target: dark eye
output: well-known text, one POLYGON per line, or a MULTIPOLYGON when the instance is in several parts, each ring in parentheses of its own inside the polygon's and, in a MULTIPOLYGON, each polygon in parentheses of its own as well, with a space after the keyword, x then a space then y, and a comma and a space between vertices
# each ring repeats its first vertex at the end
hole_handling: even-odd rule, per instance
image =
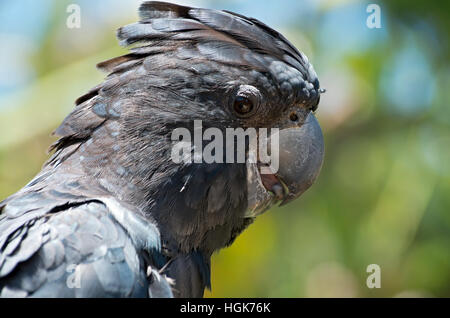
POLYGON ((238 96, 235 98, 234 105, 234 111, 240 115, 244 115, 252 111, 253 109, 253 103, 247 98, 242 96, 238 96))

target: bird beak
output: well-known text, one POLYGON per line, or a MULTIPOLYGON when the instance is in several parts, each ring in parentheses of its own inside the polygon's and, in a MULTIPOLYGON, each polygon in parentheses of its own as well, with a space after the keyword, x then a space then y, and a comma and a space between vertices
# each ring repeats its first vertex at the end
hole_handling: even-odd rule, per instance
POLYGON ((298 127, 282 129, 279 132, 279 167, 276 175, 284 184, 287 188, 288 192, 281 201, 280 206, 292 201, 297 198, 309 188, 314 182, 318 176, 323 162, 324 154, 324 144, 323 135, 319 124, 314 114, 310 113, 302 126, 298 127))
MULTIPOLYGON (((319 123, 313 114, 309 114, 302 125, 281 129, 277 133, 276 143, 278 150, 279 166, 276 172, 267 174, 263 174, 259 168, 255 165, 247 164, 248 194, 248 207, 245 217, 255 217, 265 211, 273 205, 278 202, 283 205, 297 198, 313 184, 319 174, 322 165, 324 154, 324 142, 322 132, 319 123)), ((275 134, 270 137, 270 139, 274 138, 275 134)), ((272 144, 271 139, 268 144, 272 144)))

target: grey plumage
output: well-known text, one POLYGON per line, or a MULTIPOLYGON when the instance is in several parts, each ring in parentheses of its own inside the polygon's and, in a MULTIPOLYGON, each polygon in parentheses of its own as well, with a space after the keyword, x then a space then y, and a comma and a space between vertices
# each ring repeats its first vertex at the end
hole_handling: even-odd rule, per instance
MULTIPOLYGON (((3 287, 0 295, 8 297, 15 296, 50 297, 146 297, 150 286, 142 256, 145 253, 153 253, 152 248, 144 244, 138 245, 119 224, 105 204, 99 201, 87 201, 83 203, 66 205, 63 210, 48 210, 42 217, 27 222, 10 234, 5 242, 3 235, 0 277, 5 277, 1 280, 0 287, 3 287)), ((2 220, 3 225, 13 221, 6 215, 7 220, 2 220)), ((155 239, 159 240, 159 233, 153 227, 155 239)), ((146 231, 146 239, 151 236, 152 232, 146 231)), ((152 247, 158 252, 158 246, 152 247)), ((121 212, 125 214, 132 212, 121 212)))
MULTIPOLYGON (((71 297, 201 297, 205 288, 210 286, 210 258, 213 252, 230 244, 256 217, 247 213, 250 185, 262 182, 250 182, 246 163, 222 164, 218 163, 176 164, 170 160, 171 145, 170 134, 174 128, 184 127, 192 131, 193 120, 201 119, 204 127, 216 127, 223 131, 228 127, 300 127, 316 108, 321 95, 317 76, 307 58, 280 34, 257 20, 229 12, 194 8, 158 2, 146 2, 140 6, 140 22, 119 28, 117 35, 122 45, 135 45, 128 54, 98 64, 98 68, 109 73, 104 81, 76 100, 74 109, 54 132, 60 139, 51 147, 55 152, 39 174, 23 189, 0 203, 0 296, 71 297), (252 116, 238 117, 231 108, 239 85, 252 85, 258 88, 261 100, 252 116), (81 288, 68 288, 71 264, 81 271, 81 288), (294 122, 286 120, 293 111, 299 119, 294 122)), ((305 181, 303 191, 312 184, 318 173, 324 151, 304 159, 317 161, 305 181)), ((269 192, 255 198, 269 198, 263 205, 265 210, 276 201, 269 192)), ((258 191, 267 191, 261 186, 258 191)))

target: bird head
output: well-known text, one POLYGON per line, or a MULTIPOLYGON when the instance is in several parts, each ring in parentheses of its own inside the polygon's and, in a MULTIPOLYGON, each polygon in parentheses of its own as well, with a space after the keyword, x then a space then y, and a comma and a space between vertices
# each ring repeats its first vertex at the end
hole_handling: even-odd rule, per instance
MULTIPOLYGON (((160 2, 145 2, 139 7, 140 21, 120 28, 117 35, 122 45, 131 46, 130 53, 98 64, 108 75, 103 83, 78 99, 76 108, 55 132, 62 137, 55 147, 60 150, 77 139, 93 140, 92 145, 82 142, 85 151, 99 152, 98 157, 105 157, 106 162, 99 173, 93 172, 104 186, 124 200, 135 202, 158 222, 165 240, 174 241, 180 250, 205 249, 209 251, 228 245, 252 219, 276 203, 284 204, 297 198, 312 185, 319 173, 323 159, 324 148, 321 130, 314 113, 319 103, 321 91, 316 73, 305 55, 298 50, 283 36, 260 21, 230 12, 195 8, 160 2), (176 163, 171 158, 174 130, 183 128, 195 135, 195 121, 201 121, 202 129, 214 128, 225 136, 228 128, 255 129, 258 142, 265 141, 269 146, 271 154, 277 153, 278 163, 274 170, 256 151, 255 159, 229 163, 226 159, 228 143, 224 142, 213 151, 214 155, 223 148, 223 162, 187 161, 176 163), (267 135, 262 136, 260 129, 268 129, 267 135), (122 183, 118 179, 127 180, 127 186, 122 183)), ((206 148, 208 140, 203 140, 189 149, 195 157, 196 147, 206 148)), ((247 160, 252 150, 251 143, 246 138, 244 152, 247 160)), ((90 168, 97 169, 98 163, 90 168)), ((83 165, 90 165, 85 159, 83 165)))

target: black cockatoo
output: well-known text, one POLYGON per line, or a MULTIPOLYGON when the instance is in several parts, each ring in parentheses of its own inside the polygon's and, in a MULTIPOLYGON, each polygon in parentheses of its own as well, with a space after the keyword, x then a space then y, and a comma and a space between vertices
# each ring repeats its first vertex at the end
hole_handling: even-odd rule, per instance
MULTIPOLYGON (((255 217, 277 203, 284 204, 300 196, 316 179, 323 161, 323 139, 320 127, 314 115, 322 92, 316 73, 306 57, 279 33, 261 22, 232 12, 195 8, 160 2, 144 2, 139 9, 140 21, 120 28, 117 35, 121 45, 132 46, 128 54, 101 63, 97 66, 108 73, 104 81, 76 100, 76 106, 55 131, 59 139, 52 147, 54 153, 36 177, 22 189, 0 203, 0 296, 8 297, 201 297, 210 284, 210 259, 213 252, 230 245, 255 217), (175 161, 171 159, 173 147, 172 131, 182 127, 194 133, 194 120, 201 120, 203 129, 214 127, 223 133, 228 128, 279 128, 279 169, 273 173, 260 173, 267 166, 261 160, 240 162, 175 161)), ((248 140, 245 151, 247 157, 250 150, 248 140)))

